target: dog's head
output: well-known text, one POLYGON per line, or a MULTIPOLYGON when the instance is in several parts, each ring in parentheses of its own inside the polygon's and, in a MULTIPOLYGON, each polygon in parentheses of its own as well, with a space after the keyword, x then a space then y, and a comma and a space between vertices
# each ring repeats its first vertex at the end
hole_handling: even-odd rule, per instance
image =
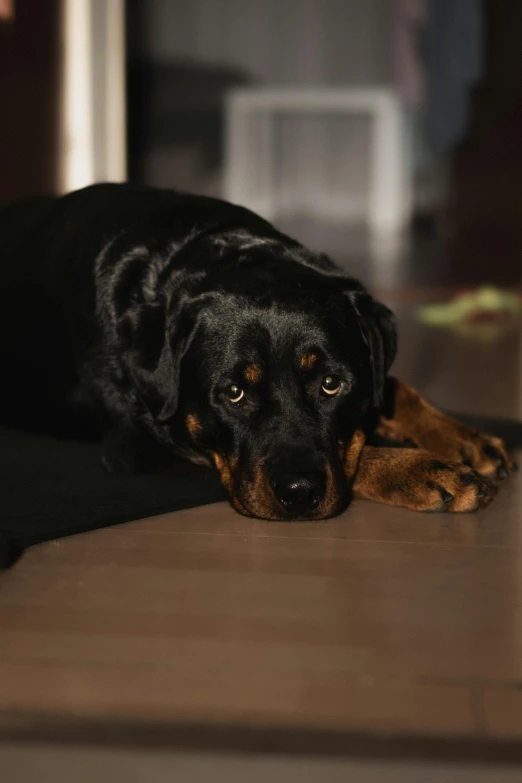
POLYGON ((284 244, 259 242, 244 248, 231 241, 221 259, 202 270, 193 271, 185 285, 176 285, 160 303, 156 301, 142 307, 139 318, 134 319, 133 351, 129 360, 133 377, 157 424, 193 461, 207 461, 215 466, 235 508, 243 514, 270 519, 321 519, 340 513, 350 501, 350 490, 364 440, 361 426, 366 410, 380 402, 385 376, 395 354, 395 328, 391 311, 370 297, 354 280, 344 276, 329 262, 314 258, 297 246, 290 251, 284 244))

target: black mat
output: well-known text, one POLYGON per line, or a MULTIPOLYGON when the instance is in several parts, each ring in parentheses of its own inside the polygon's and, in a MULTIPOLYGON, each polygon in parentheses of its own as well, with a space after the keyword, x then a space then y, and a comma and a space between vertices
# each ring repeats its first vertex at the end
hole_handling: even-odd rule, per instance
MULTIPOLYGON (((0 427, 0 485, 2 489, 0 500, 0 568, 6 568, 15 562, 25 548, 39 542, 158 514, 220 501, 225 497, 216 474, 209 469, 182 462, 168 475, 112 475, 105 472, 100 463, 98 444, 61 439, 0 427)), ((504 438, 511 449, 522 445, 522 422, 458 415, 463 422, 504 438)))
POLYGON ((13 564, 25 548, 39 542, 158 514, 219 501, 225 497, 216 474, 209 469, 181 462, 170 475, 110 475, 101 467, 99 444, 56 439, 48 436, 29 434, 0 426, 0 569, 13 564))

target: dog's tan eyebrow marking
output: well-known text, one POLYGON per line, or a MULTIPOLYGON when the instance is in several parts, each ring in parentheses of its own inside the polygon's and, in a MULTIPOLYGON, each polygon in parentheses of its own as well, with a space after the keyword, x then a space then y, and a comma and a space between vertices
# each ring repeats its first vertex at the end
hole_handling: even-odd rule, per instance
POLYGON ((196 437, 201 430, 201 424, 198 418, 193 414, 188 414, 185 420, 186 427, 192 437, 196 437))
POLYGON ((255 364, 250 364, 245 368, 244 372, 244 376, 247 381, 253 384, 257 383, 261 380, 262 376, 262 371, 260 366, 255 364))
POLYGON ((314 364, 317 362, 318 358, 316 354, 312 353, 304 353, 300 358, 300 367, 303 369, 309 370, 313 368, 314 364))

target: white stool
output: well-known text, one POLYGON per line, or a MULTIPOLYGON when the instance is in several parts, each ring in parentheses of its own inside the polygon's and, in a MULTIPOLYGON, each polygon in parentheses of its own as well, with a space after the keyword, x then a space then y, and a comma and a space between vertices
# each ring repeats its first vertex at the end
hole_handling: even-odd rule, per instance
POLYGON ((278 212, 274 196, 275 179, 274 120, 277 114, 323 114, 368 115, 372 118, 370 174, 370 192, 368 208, 368 223, 373 233, 382 236, 398 234, 411 216, 411 184, 406 156, 406 141, 401 106, 392 90, 383 88, 256 88, 233 90, 226 99, 225 199, 247 207, 272 221, 278 212))

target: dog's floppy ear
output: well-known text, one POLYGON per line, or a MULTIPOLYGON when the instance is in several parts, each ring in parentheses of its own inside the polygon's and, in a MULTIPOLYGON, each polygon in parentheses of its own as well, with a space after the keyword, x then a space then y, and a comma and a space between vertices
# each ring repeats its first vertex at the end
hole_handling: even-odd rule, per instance
POLYGON ((386 376, 395 358, 397 350, 397 334, 395 316, 388 308, 365 292, 352 292, 348 295, 354 306, 359 322, 363 337, 369 348, 373 378, 374 394, 373 400, 375 407, 379 407, 382 402, 383 393, 386 376))
POLYGON ((166 305, 162 300, 150 303, 142 303, 130 308, 120 322, 119 334, 122 341, 122 360, 140 400, 152 415, 157 423, 165 423, 173 416, 177 408, 179 392, 180 363, 187 344, 187 335, 183 335, 183 308, 177 309, 176 315, 168 316, 166 305))

